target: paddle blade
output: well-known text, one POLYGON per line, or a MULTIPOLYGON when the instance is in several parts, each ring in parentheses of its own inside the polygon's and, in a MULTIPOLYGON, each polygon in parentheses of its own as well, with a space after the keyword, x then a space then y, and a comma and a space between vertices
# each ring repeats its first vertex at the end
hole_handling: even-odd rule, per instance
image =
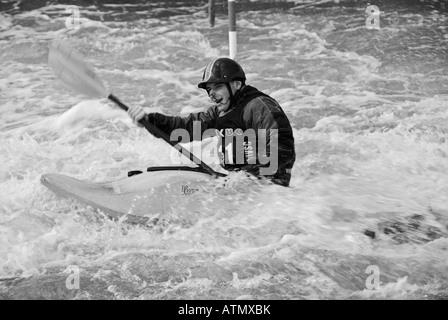
POLYGON ((72 88, 79 93, 81 93, 91 97, 103 98, 108 97, 109 93, 102 84, 100 80, 97 76, 93 68, 85 62, 83 56, 67 44, 62 42, 56 41, 51 44, 48 57, 48 61, 56 76, 61 79, 64 83, 72 88))

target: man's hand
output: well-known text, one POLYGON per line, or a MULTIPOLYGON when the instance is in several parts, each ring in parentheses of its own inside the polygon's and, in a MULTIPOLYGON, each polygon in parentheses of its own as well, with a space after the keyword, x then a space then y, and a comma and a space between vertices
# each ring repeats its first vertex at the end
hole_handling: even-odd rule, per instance
POLYGON ((127 112, 133 121, 133 123, 140 127, 144 127, 143 126, 139 121, 146 117, 147 114, 141 106, 130 106, 127 112))

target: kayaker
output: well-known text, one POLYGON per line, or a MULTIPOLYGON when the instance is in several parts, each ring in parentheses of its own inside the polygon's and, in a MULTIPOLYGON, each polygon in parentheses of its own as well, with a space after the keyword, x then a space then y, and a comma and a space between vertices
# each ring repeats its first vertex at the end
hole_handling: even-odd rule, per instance
POLYGON ((183 129, 187 131, 190 141, 204 138, 205 131, 213 128, 220 137, 219 153, 222 167, 229 171, 243 170, 259 177, 263 176, 275 183, 284 186, 290 186, 291 172, 295 159, 294 141, 292 128, 286 115, 276 100, 253 87, 245 84, 246 76, 241 66, 234 60, 227 58, 218 58, 208 64, 205 69, 198 87, 205 90, 214 105, 204 112, 192 113, 185 117, 169 116, 158 113, 146 113, 141 106, 131 106, 127 112, 136 124, 144 118, 169 135, 176 129, 183 129), (201 129, 200 135, 196 133, 198 121, 201 129), (257 142, 250 139, 253 132, 257 142), (265 141, 265 149, 259 142, 265 141), (241 136, 245 136, 243 143, 237 143, 242 141, 241 136))

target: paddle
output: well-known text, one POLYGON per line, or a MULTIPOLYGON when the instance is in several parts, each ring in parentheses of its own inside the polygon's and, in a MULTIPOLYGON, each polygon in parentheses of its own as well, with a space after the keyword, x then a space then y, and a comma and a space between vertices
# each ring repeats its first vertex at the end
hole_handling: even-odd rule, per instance
MULTIPOLYGON (((56 76, 76 91, 91 97, 100 98, 107 98, 114 102, 122 109, 126 111, 130 109, 115 96, 106 90, 101 81, 97 76, 92 67, 85 62, 83 56, 72 48, 67 44, 62 42, 53 42, 50 46, 48 61, 56 76)), ((139 122, 152 134, 160 137, 193 162, 206 172, 213 176, 224 176, 226 175, 215 171, 190 152, 174 141, 171 141, 166 133, 162 131, 145 119, 143 119, 139 122)))

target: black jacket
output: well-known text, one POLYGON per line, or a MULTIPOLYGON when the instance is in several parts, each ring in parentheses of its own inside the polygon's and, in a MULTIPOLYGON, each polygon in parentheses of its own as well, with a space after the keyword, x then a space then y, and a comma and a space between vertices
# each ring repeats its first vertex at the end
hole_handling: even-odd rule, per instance
POLYGON ((168 116, 158 113, 152 113, 148 115, 148 120, 168 135, 175 129, 184 129, 188 131, 191 140, 202 140, 204 132, 210 137, 210 129, 221 137, 221 165, 227 170, 235 170, 242 169, 257 175, 262 175, 267 177, 277 184, 288 186, 291 178, 291 172, 295 159, 294 140, 291 125, 286 115, 276 100, 250 86, 245 86, 236 96, 230 112, 220 117, 217 105, 204 112, 192 113, 186 117, 168 116), (200 131, 198 124, 200 120, 200 131))

